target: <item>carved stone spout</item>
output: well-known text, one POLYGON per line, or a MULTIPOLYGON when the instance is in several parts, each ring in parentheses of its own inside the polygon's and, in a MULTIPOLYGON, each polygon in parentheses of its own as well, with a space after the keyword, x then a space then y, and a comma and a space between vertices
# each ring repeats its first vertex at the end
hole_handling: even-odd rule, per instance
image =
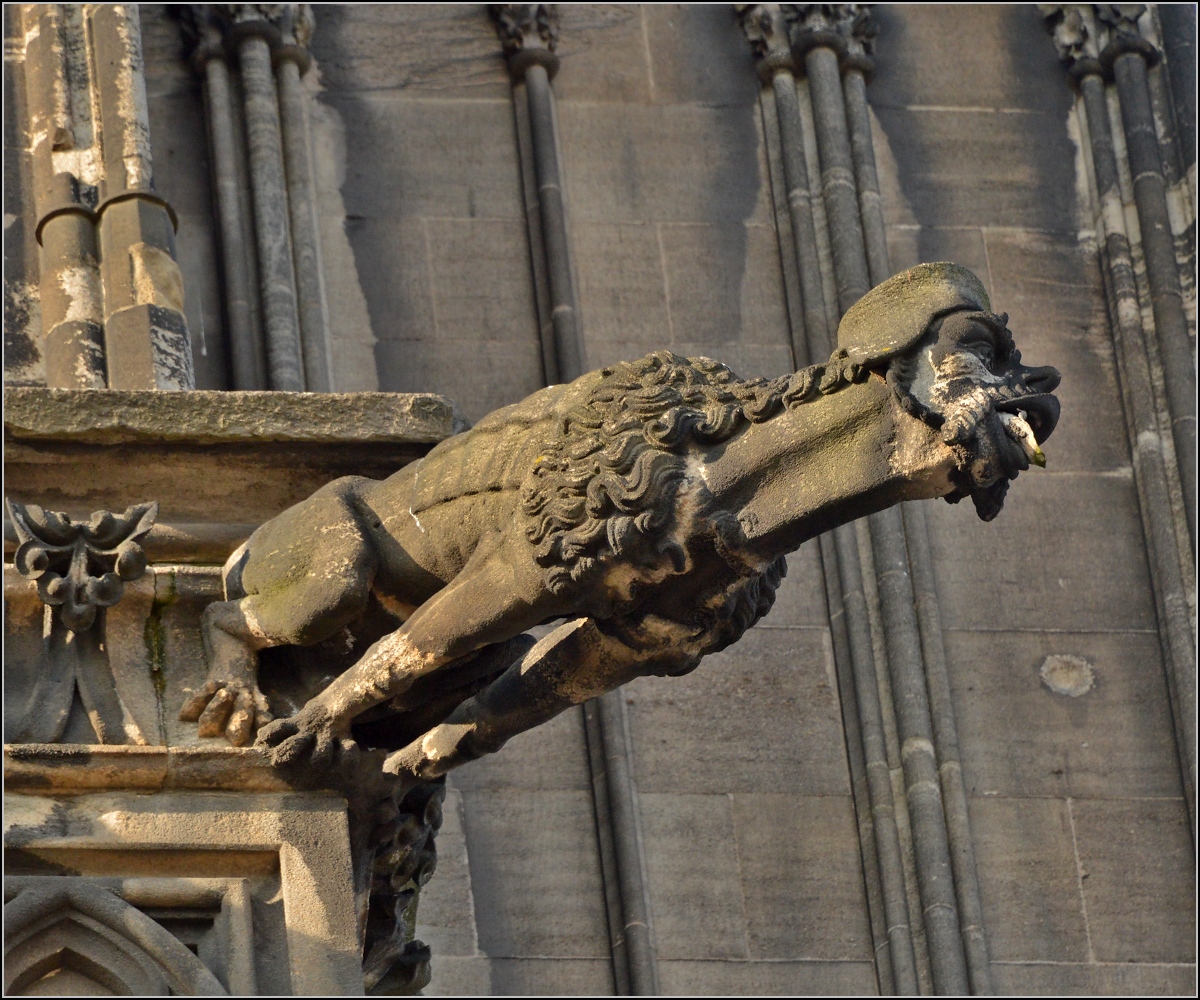
POLYGON ((257 738, 280 766, 335 768, 362 746, 392 750, 384 769, 415 785, 500 748, 510 737, 641 675, 680 675, 735 641, 770 609, 790 551, 821 532, 905 500, 971 497, 984 521, 997 515, 1010 479, 1044 459, 1041 446, 1057 423, 1056 370, 1023 366, 1003 314, 995 314, 976 276, 953 264, 925 264, 877 286, 845 315, 829 361, 777 379, 744 381, 719 362, 661 352, 585 375, 497 411, 386 480, 341 478, 258 529, 225 566, 226 601, 209 606, 203 625, 211 680, 186 706, 185 715, 240 744, 269 716, 257 682, 257 653, 273 645, 318 645, 336 634, 374 641, 359 659, 291 716, 262 726, 257 738), (535 646, 525 631, 566 619, 535 646))

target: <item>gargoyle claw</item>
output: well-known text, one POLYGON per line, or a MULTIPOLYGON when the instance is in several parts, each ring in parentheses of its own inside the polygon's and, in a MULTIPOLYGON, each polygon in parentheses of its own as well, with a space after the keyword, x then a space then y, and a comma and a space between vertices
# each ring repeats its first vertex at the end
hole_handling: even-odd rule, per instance
POLYGON ((349 738, 341 737, 327 712, 322 709, 306 708, 293 717, 275 721, 261 729, 256 745, 267 751, 273 764, 278 767, 294 767, 305 763, 319 770, 328 770, 349 759, 358 749, 357 744, 349 738))
POLYGON ((256 724, 262 726, 272 721, 273 717, 266 698, 252 681, 214 679, 209 681, 185 702, 179 714, 180 721, 198 722, 198 735, 202 737, 217 737, 225 734, 233 746, 244 746, 248 744, 256 724))

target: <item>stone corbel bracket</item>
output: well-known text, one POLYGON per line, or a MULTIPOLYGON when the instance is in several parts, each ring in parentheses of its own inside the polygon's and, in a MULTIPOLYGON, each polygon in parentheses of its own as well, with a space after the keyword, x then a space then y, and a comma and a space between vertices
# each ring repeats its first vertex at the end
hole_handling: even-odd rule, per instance
POLYGON ((105 634, 105 610, 120 602, 127 583, 142 578, 148 562, 140 540, 150 532, 158 512, 158 502, 136 504, 119 515, 98 510, 87 523, 75 522, 65 514, 5 500, 18 543, 13 565, 23 577, 35 581, 46 610, 43 652, 45 661, 14 738, 19 742, 58 742, 66 726, 77 689, 100 743, 146 743, 144 737, 123 708, 109 664, 105 634))

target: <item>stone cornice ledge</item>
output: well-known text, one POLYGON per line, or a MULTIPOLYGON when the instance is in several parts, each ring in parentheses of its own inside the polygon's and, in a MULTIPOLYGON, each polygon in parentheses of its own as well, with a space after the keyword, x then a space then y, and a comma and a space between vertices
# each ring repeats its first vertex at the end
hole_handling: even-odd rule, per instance
POLYGON ((470 426, 453 402, 436 394, 367 392, 349 393, 306 393, 198 390, 185 392, 53 389, 37 387, 7 387, 4 393, 4 423, 6 440, 64 441, 97 444, 151 443, 230 444, 278 442, 325 444, 434 444, 470 426))
POLYGON ((297 790, 297 786, 286 781, 269 763, 264 753, 254 748, 85 745, 77 744, 4 744, 4 779, 6 791, 39 794, 109 790, 184 790, 276 792, 297 790))

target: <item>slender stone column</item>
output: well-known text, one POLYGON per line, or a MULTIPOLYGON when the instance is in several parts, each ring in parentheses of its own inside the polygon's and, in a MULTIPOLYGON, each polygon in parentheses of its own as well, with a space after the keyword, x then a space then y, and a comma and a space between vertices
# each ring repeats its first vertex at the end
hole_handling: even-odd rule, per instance
POLYGON ((174 214, 153 187, 140 28, 136 5, 105 5, 30 5, 23 11, 30 56, 25 60, 30 106, 34 192, 38 221, 47 379, 51 385, 75 388, 193 389, 192 357, 183 307, 183 279, 174 258, 174 214))
POLYGON ((800 282, 804 328, 808 343, 798 342, 793 344, 796 354, 809 357, 811 344, 826 344, 830 341, 813 220, 811 198, 792 54, 784 14, 779 4, 739 5, 738 12, 745 32, 757 59, 760 76, 772 88, 784 168, 786 193, 800 282))
POLYGON ((1147 79, 1147 63, 1159 60, 1159 52, 1136 32, 1136 18, 1131 21, 1124 9, 1141 5, 1095 5, 1100 19, 1111 25, 1110 41, 1099 56, 1101 67, 1112 72, 1118 90, 1148 283, 1171 420, 1173 436, 1188 526, 1195 552, 1196 510, 1196 382, 1166 197, 1166 187, 1147 79))
MULTIPOLYGON (((934 988, 940 994, 967 994, 970 985, 960 924, 918 625, 909 571, 907 546, 900 509, 892 508, 869 519, 904 778, 917 877, 934 988)), ((870 66, 863 41, 868 40, 866 16, 856 5, 797 5, 792 34, 793 50, 804 59, 812 97, 840 313, 844 312, 873 284, 890 273, 865 97, 865 72, 870 66), (843 89, 839 61, 848 68, 852 80, 847 91, 843 89), (864 239, 864 229, 873 239, 869 254, 864 239), (859 198, 858 179, 864 182, 866 198, 859 198), (855 38, 856 52, 850 53, 850 39, 855 38)))
POLYGON ((543 355, 548 381, 568 380, 582 374, 584 366, 567 229, 555 110, 551 81, 559 66, 555 51, 558 33, 558 17, 554 4, 490 4, 490 10, 506 53, 515 91, 523 85, 527 102, 544 263, 549 287, 552 338, 543 338, 543 355))
MULTIPOLYGON (((855 733, 858 753, 850 754, 857 807, 868 833, 863 839, 864 867, 878 878, 878 901, 868 892, 881 991, 905 995, 919 992, 899 841, 873 650, 854 527, 843 526, 819 539, 828 600, 835 656, 838 666, 847 740, 855 733), (853 715, 844 710, 852 702, 853 715)), ((738 7, 742 25, 758 62, 760 75, 772 86, 803 305, 805 342, 793 345, 797 366, 828 357, 834 346, 825 311, 796 86, 793 74, 794 58, 785 18, 794 15, 792 5, 760 4, 738 7)))
POLYGON ((307 391, 332 392, 332 366, 314 186, 310 167, 306 94, 301 79, 311 65, 308 47, 314 24, 310 4, 285 5, 281 24, 282 42, 272 53, 276 69, 284 151, 287 171, 288 197, 306 385, 307 391))
POLYGON ((841 60, 847 121, 870 281, 873 287, 892 275, 888 255, 885 222, 874 153, 866 86, 874 71, 873 48, 876 27, 866 10, 857 10, 843 21, 843 36, 846 40, 846 51, 841 60))
MULTIPOLYGON (((825 563, 827 574, 833 566, 839 574, 840 603, 844 610, 869 796, 887 928, 888 949, 894 990, 897 995, 915 995, 919 993, 904 880, 899 833, 897 828, 879 690, 856 536, 852 526, 846 525, 834 530, 830 555, 836 558, 825 563)), ((827 546, 822 545, 823 561, 827 546)))
POLYGON ((240 9, 254 5, 239 5, 229 36, 238 51, 244 100, 261 290, 264 314, 269 387, 276 390, 303 391, 305 387, 289 224, 289 212, 284 167, 280 116, 271 61, 271 46, 279 41, 278 29, 251 10, 240 9))
MULTIPOLYGON (((560 25, 555 4, 492 4, 488 7, 506 54, 513 81, 514 102, 526 105, 515 109, 519 122, 526 115, 539 223, 530 239, 540 250, 542 259, 535 262, 535 270, 544 271, 550 310, 549 323, 543 323, 542 350, 546 384, 570 380, 583 373, 584 363, 566 218, 552 80, 559 66, 555 53, 560 25)), ((637 795, 633 777, 622 690, 603 695, 582 707, 594 792, 602 871, 617 884, 605 884, 615 981, 619 992, 634 995, 657 995, 659 988, 650 903, 644 872, 637 795)))
POLYGON ((1140 37, 1118 29, 1100 56, 1100 66, 1110 66, 1121 100, 1121 112, 1141 236, 1142 255, 1145 259, 1159 353, 1163 360, 1163 372, 1183 496, 1194 552, 1195 548, 1196 485, 1196 383, 1178 270, 1175 261, 1175 242, 1166 203, 1166 190, 1146 75, 1146 58, 1157 58, 1158 52, 1140 37))
POLYGON ((27 42, 25 66, 34 201, 36 207, 40 273, 40 298, 47 385, 60 388, 103 388, 107 385, 103 344, 103 304, 94 223, 99 180, 99 164, 95 162, 90 100, 71 100, 77 90, 89 95, 82 18, 69 23, 71 9, 59 4, 25 5, 22 20, 27 42))
MULTIPOLYGON (((922 770, 936 769, 939 780, 947 855, 944 862, 941 856, 942 824, 925 815, 926 828, 914 831, 914 838, 924 837, 938 844, 935 854, 937 871, 947 861, 952 873, 961 926, 962 944, 972 995, 989 995, 993 990, 962 771, 925 515, 920 504, 907 503, 872 517, 871 528, 878 564, 892 567, 881 574, 880 591, 891 638, 905 652, 889 650, 889 663, 902 666, 907 686, 913 693, 915 712, 910 724, 917 740, 931 738, 931 758, 922 762, 922 770)), ((841 23, 847 46, 842 65, 847 114, 869 274, 873 286, 892 276, 884 215, 874 154, 866 86, 874 68, 873 49, 876 29, 867 12, 854 4, 841 23)))
POLYGON ((233 388, 237 390, 261 390, 267 387, 266 362, 259 320, 259 307, 256 294, 257 272, 255 254, 244 238, 250 223, 244 215, 239 140, 235 122, 235 100, 220 30, 209 15, 207 5, 191 5, 185 23, 197 42, 192 62, 203 77, 209 144, 212 155, 212 172, 222 263, 222 271, 233 388))
POLYGON ((1195 829, 1196 744, 1196 663, 1190 612, 1187 602, 1154 397, 1153 383, 1129 241, 1124 229, 1124 213, 1102 69, 1098 57, 1090 5, 1050 5, 1043 11, 1054 34, 1056 46, 1080 95, 1091 155, 1103 276, 1118 364, 1135 480, 1150 563, 1182 775, 1194 833, 1195 829))
POLYGON ((788 5, 803 11, 793 25, 792 42, 796 58, 802 62, 808 78, 818 145, 822 181, 822 193, 825 203, 838 297, 838 311, 841 315, 871 287, 866 260, 842 83, 838 59, 846 50, 846 42, 833 16, 826 11, 836 5, 788 5))
POLYGON ((136 4, 87 5, 93 63, 94 105, 99 107, 103 169, 97 213, 105 319, 105 348, 110 389, 194 389, 190 342, 183 307, 183 279, 175 259, 174 234, 177 223, 170 206, 154 192, 140 25, 136 4))

